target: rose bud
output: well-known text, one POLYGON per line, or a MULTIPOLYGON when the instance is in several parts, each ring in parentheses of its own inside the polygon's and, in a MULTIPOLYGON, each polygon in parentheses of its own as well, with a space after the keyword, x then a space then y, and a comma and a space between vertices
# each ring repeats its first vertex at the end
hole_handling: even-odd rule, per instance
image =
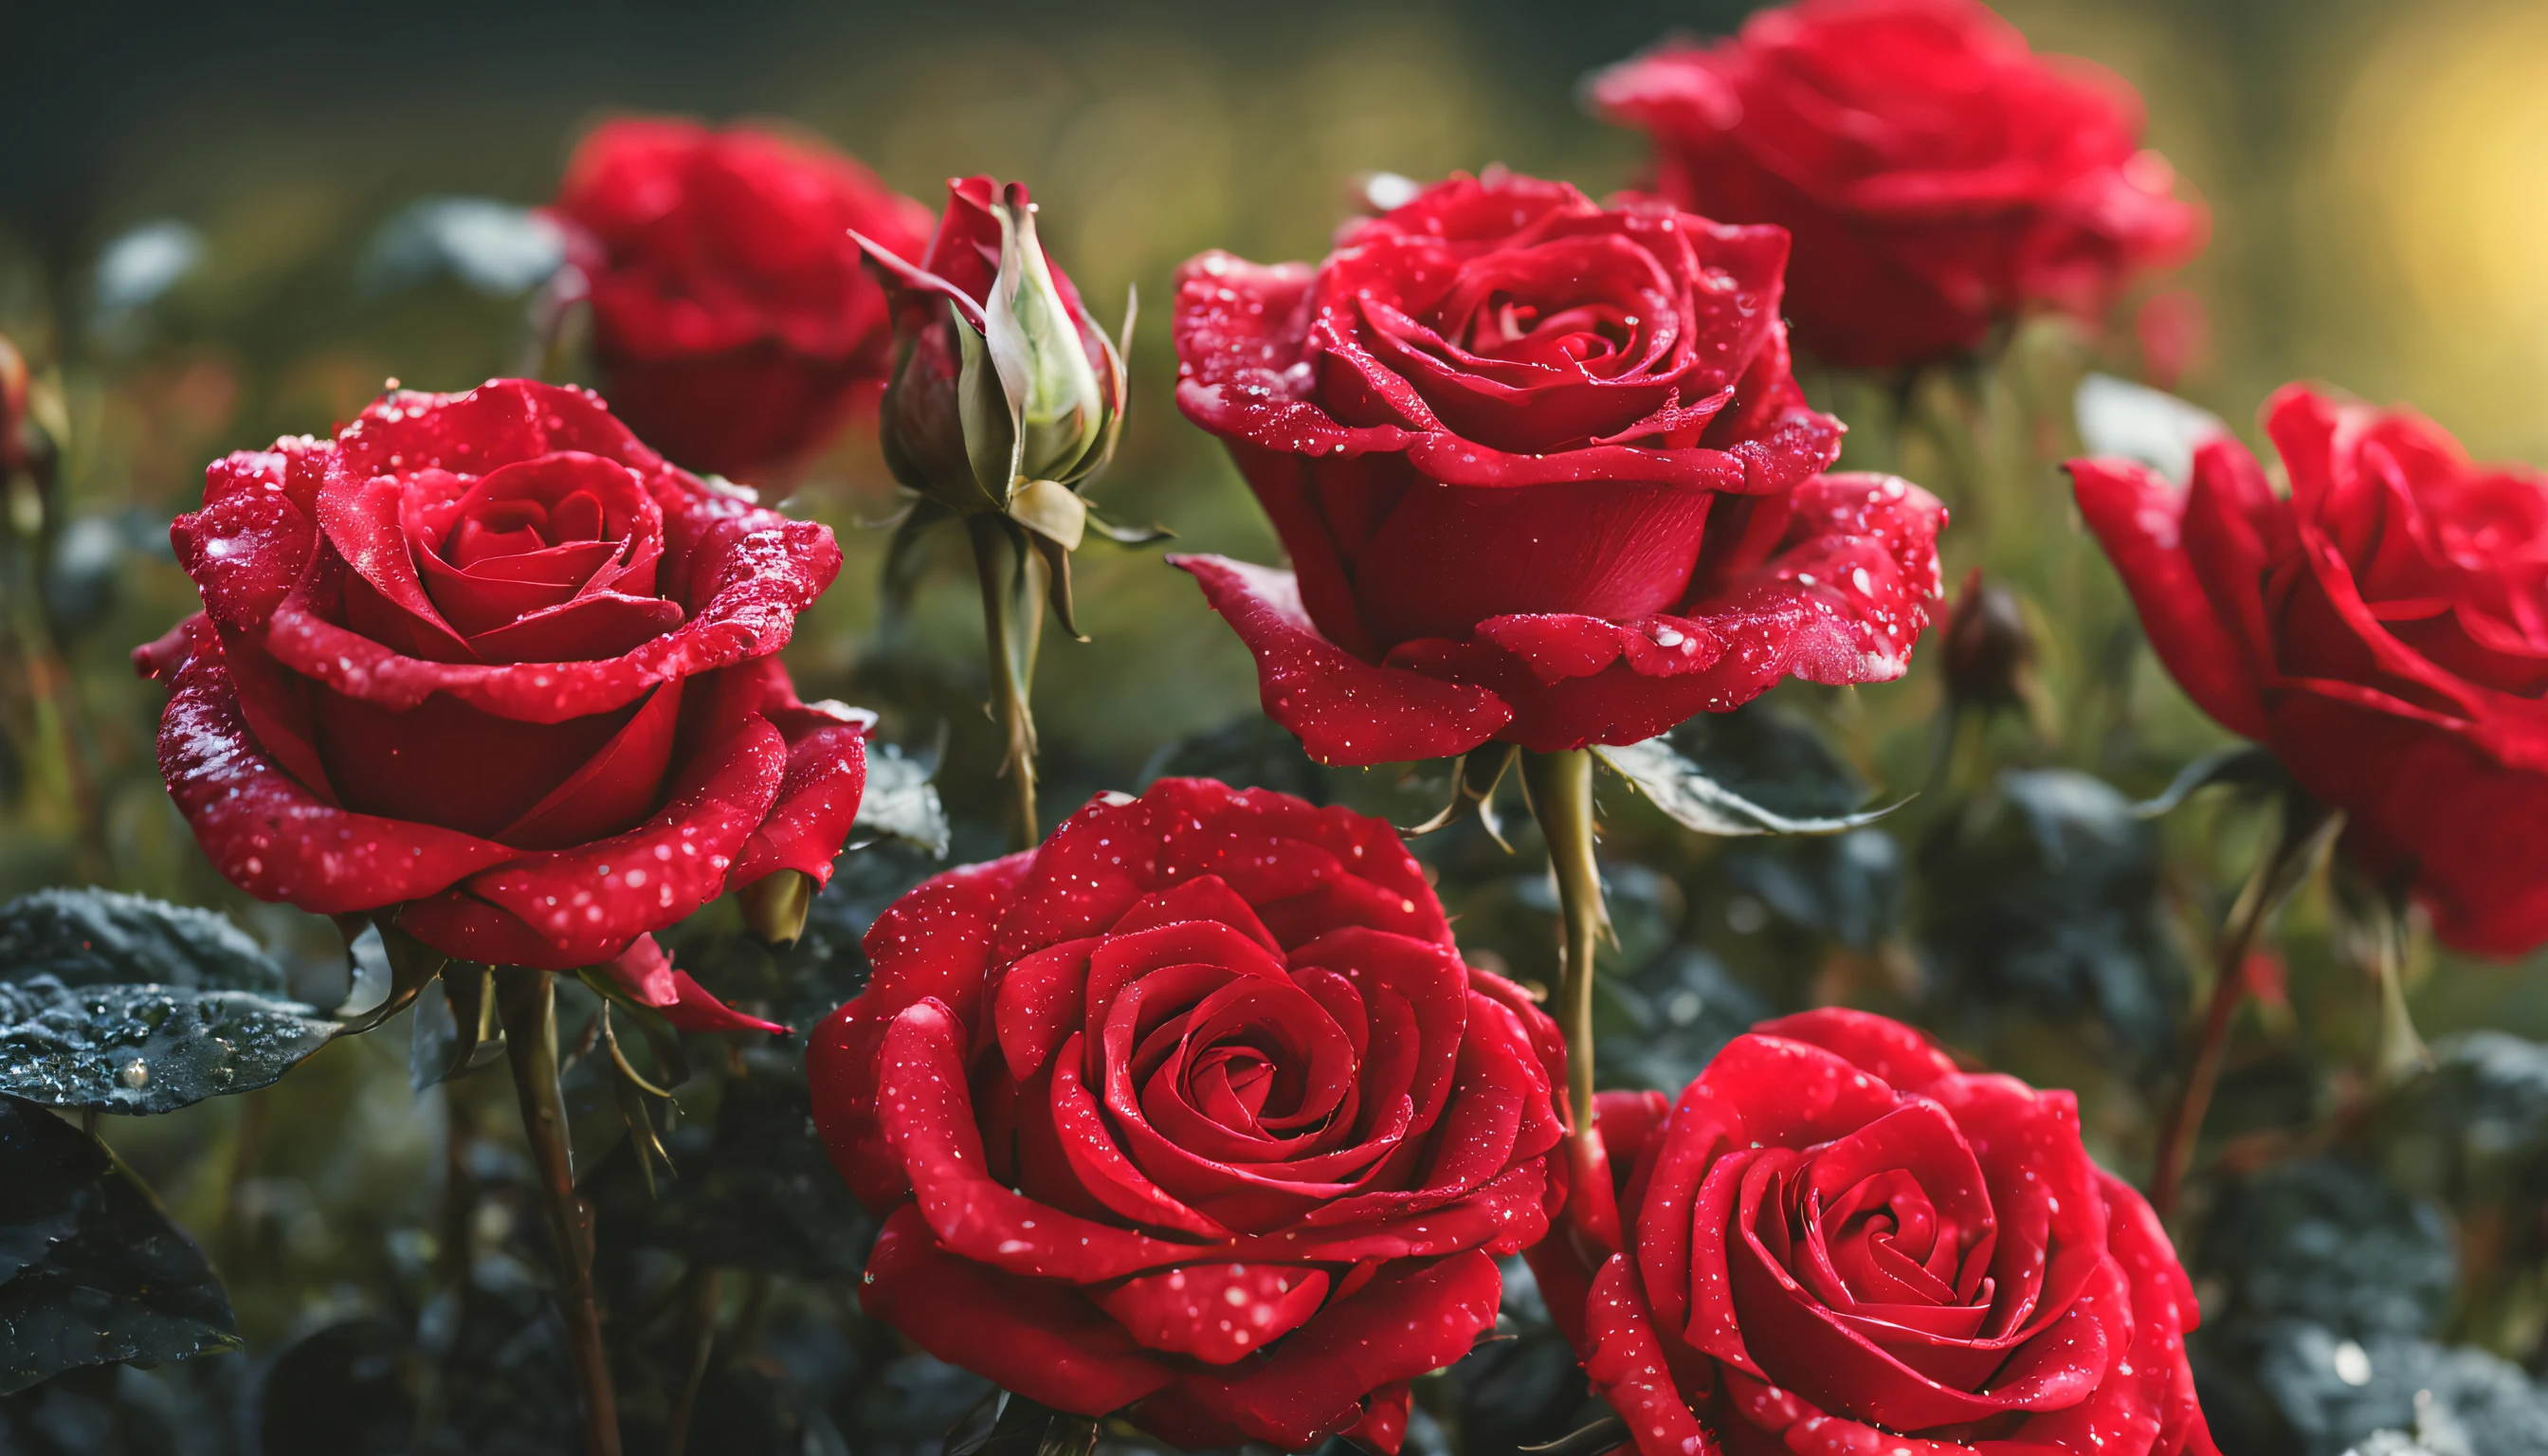
POLYGON ((683 466, 744 479, 785 469, 819 447, 862 408, 871 408, 892 363, 892 324, 884 294, 863 267, 851 229, 894 247, 918 247, 929 226, 925 206, 886 187, 861 163, 814 141, 743 126, 717 130, 675 119, 645 118, 606 123, 583 139, 567 168, 553 212, 570 228, 570 260, 585 273, 592 307, 593 348, 613 409, 644 437, 683 466))
POLYGON ((1836 364, 1876 367, 1915 363, 1975 348, 2011 314, 2039 304, 2090 318, 2101 315, 2137 271, 2176 266, 2200 249, 2209 227, 2202 205, 2173 197, 2174 175, 2163 157, 2140 146, 2140 99, 2113 73, 2076 58, 2034 54, 2018 31, 1975 0, 1806 0, 1753 13, 1737 37, 1709 44, 1676 41, 1592 76, 1588 91, 1594 110, 1653 137, 1656 189, 1684 208, 1733 222, 1778 224, 1794 235, 1786 301, 1799 348, 1836 364))
POLYGON ((1528 1252, 1554 1319, 1576 1347, 1595 1393, 1620 1416, 1632 1456, 1692 1456, 1696 1453, 2039 1453, 2043 1456, 2219 1456, 2197 1401, 2183 1339, 2200 1316, 2190 1283, 2160 1224, 2140 1195, 2087 1157, 2073 1094, 1963 1070, 1917 1030, 1868 1013, 1828 1008, 1764 1023, 1724 1047, 1668 1111, 1660 1093, 1603 1093, 1600 1115, 1629 1235, 1625 1249, 1588 1261, 1579 1242, 1551 1237, 1528 1252))
MULTIPOLYGON (((1007 741, 1004 768, 1017 793, 1017 843, 1037 839, 1036 737, 1029 698, 1046 595, 1065 631, 1076 638, 1069 561, 1091 523, 1119 542, 1146 542, 1166 533, 1122 529, 1096 519, 1075 488, 1112 458, 1127 399, 1122 351, 1095 324, 1066 276, 1045 254, 1026 187, 979 177, 950 181, 950 202, 925 258, 916 266, 883 241, 861 237, 871 263, 895 291, 898 354, 879 424, 885 457, 896 478, 919 498, 888 549, 885 575, 890 584, 922 532, 951 516, 964 521, 982 592, 996 715, 1007 741)), ((1123 338, 1129 348, 1134 310, 1128 300, 1123 338)))
POLYGON ((2191 698, 2222 725, 2270 749, 2307 793, 2346 814, 2339 849, 2375 882, 2409 882, 2444 944, 2471 954, 2516 957, 2548 941, 2548 473, 2527 466, 2474 464, 2450 434, 2411 410, 2385 410, 2293 384, 2269 400, 2262 416, 2291 486, 2277 497, 2257 459, 2226 433, 2201 444, 2184 490, 2139 463, 2113 458, 2070 461, 2078 505, 2129 589, 2154 652, 2191 698))
POLYGON ((1322 263, 1267 266, 1211 251, 1180 268, 1173 314, 1180 410, 1222 439, 1286 546, 1291 572, 1207 556, 1175 557, 1256 657, 1263 707, 1322 763, 1357 766, 1464 754, 1496 740, 1543 753, 1642 742, 1701 712, 1731 710, 1789 675, 1833 684, 1900 677, 1939 589, 1935 539, 1946 514, 1932 496, 1897 478, 1824 472, 1840 453, 1841 421, 1811 409, 1791 374, 1780 313, 1787 238, 1775 228, 1723 226, 1649 199, 1599 206, 1570 186, 1494 170, 1432 184, 1387 214, 1349 223, 1322 263))
POLYGON ((1410 1380, 1460 1359, 1493 1326, 1502 1285, 1494 1256, 1537 1240, 1564 1198, 1564 1051, 1548 1019, 1511 982, 1464 963, 1424 873, 1386 823, 1268 791, 1169 777, 1139 797, 1101 795, 1031 852, 939 874, 884 911, 864 940, 872 978, 813 1035, 806 1061, 816 1128, 853 1190, 882 1218, 860 1304, 933 1354, 1056 1410, 1092 1417, 1119 1413, 1173 1445, 1200 1451, 1257 1442, 1301 1452, 1339 1432, 1383 1453, 1399 1450, 1410 1411, 1410 1380))
POLYGON ((871 259, 896 288, 898 356, 879 421, 886 458, 898 481, 950 513, 965 515, 994 511, 1017 521, 1064 553, 1077 547, 1084 533, 1085 505, 1069 488, 1102 468, 1111 457, 1121 425, 1127 386, 1121 351, 1097 326, 1064 274, 1050 263, 1036 233, 1034 209, 1024 185, 977 177, 951 182, 949 206, 924 262, 914 267, 884 241, 861 238, 871 259))
POLYGON ((1986 578, 1978 567, 1970 571, 1944 627, 1944 670, 1951 699, 1956 707, 1973 706, 1989 711, 2024 707, 2037 648, 2016 594, 2002 583, 1986 578))
POLYGON ((614 419, 591 392, 502 379, 462 395, 390 393, 330 439, 289 438, 212 464, 202 506, 171 526, 176 558, 201 590, 205 609, 136 654, 137 667, 173 686, 158 740, 166 786, 216 868, 252 896, 333 916, 369 914, 441 956, 551 971, 602 966, 723 892, 778 875, 828 880, 863 794, 864 722, 855 712, 801 703, 775 654, 841 564, 828 527, 789 519, 673 466, 614 419))

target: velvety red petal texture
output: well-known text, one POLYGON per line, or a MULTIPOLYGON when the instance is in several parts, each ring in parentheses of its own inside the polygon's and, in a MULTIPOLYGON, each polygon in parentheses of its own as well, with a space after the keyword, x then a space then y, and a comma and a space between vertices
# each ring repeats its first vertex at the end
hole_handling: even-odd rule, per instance
MULTIPOLYGON (((392 910, 426 945, 471 959, 564 970, 607 961, 725 890, 785 868, 826 880, 864 790, 864 716, 799 701, 775 656, 794 620, 839 569, 828 529, 787 519, 669 466, 583 391, 499 380, 462 396, 387 395, 331 440, 290 439, 214 464, 203 506, 171 527, 179 560, 204 590, 206 612, 135 657, 144 674, 173 682, 159 749, 171 792, 222 871, 252 893, 327 913, 392 910)), ((660 1002, 683 1016, 743 1025, 702 993, 660 1002)))
POLYGON ((1373 665, 1320 634, 1299 604, 1306 592, 1300 577, 1213 557, 1170 558, 1192 574, 1257 659, 1263 706, 1322 763, 1364 765, 1463 753, 1495 738, 1545 751, 1644 741, 1700 712, 1731 710, 1788 676, 1829 683, 1879 682, 1900 677, 1939 589, 1935 538, 1946 512, 1928 493, 1895 478, 1847 474, 1815 477, 1793 492, 1765 561, 1726 570, 1695 602, 1624 621, 1572 613, 1505 614, 1478 621, 1461 636, 1406 640, 1373 665))
POLYGON ((1644 740, 1701 711, 1730 709, 1788 674, 1839 683, 1899 676, 1937 589, 1938 502, 1902 481, 1818 475, 1839 453, 1839 423, 1807 408, 1790 372, 1779 314, 1786 240, 1775 228, 1730 228, 1650 201, 1600 208, 1568 186, 1496 171, 1441 182, 1391 213, 1350 226, 1321 265, 1266 267, 1211 252, 1180 269, 1174 325, 1181 410, 1223 438, 1292 556, 1291 578, 1211 558, 1178 558, 1258 658, 1264 705, 1323 762, 1362 765, 1462 752, 1494 738, 1546 750, 1644 740))
POLYGON ((2376 876, 2409 880, 2446 945, 2475 954, 2513 957, 2548 942, 2548 858, 2531 829, 2548 800, 2548 475, 2522 467, 2474 464, 2440 428, 2406 410, 2381 410, 2292 385, 2270 401, 2263 414, 2292 486, 2288 499, 2274 496, 2256 459, 2231 439, 2205 444, 2184 491, 2131 461, 2087 460, 2070 465, 2081 509, 2128 585, 2160 660, 2200 705, 2230 729, 2269 746, 2306 789, 2347 812, 2343 849, 2376 876))
POLYGON ((1835 363, 1873 367, 1911 363, 1980 345, 1995 320, 2030 305, 2053 306, 2088 318, 2101 314, 2136 272, 2182 263, 2206 241, 2209 219, 2202 205, 2177 198, 2167 162, 2140 146, 2140 100, 2121 79, 2083 60, 2033 54, 2022 36, 1975 0, 1805 0, 1753 14, 1737 37, 1706 46, 1677 41, 1595 75, 1589 92, 1598 112, 1653 137, 1656 187, 1678 206, 1717 218, 1782 227, 1794 236, 1786 308, 1801 347, 1835 363))
POLYGON ((621 954, 604 964, 608 974, 639 1003, 659 1011, 670 1024, 682 1031, 707 1032, 756 1031, 784 1036, 786 1028, 734 1010, 715 998, 686 973, 676 968, 652 935, 641 935, 621 954))
POLYGON ((1631 1246, 1606 1258, 1562 1231, 1530 1253, 1596 1389, 1620 1413, 1641 1456, 1787 1452, 2041 1452, 2050 1456, 2217 1456, 2196 1402, 2182 1338, 2198 1318, 2186 1276, 2145 1202, 2086 1159, 2072 1098, 1989 1074, 1965 1073, 1916 1030, 1865 1013, 1827 1009, 1763 1024, 1721 1051, 1659 1126, 1633 1102, 1603 1106, 1631 1246))
POLYGON ((814 141, 746 127, 712 130, 683 120, 644 118, 605 123, 587 136, 568 165, 553 212, 572 229, 571 259, 586 275, 593 311, 594 345, 615 410, 673 458, 699 470, 740 477, 786 464, 832 434, 863 401, 870 409, 890 369, 891 325, 884 294, 863 269, 851 229, 914 252, 929 234, 926 208, 888 189, 864 166, 814 141))
POLYGON ((1385 1452, 1404 1438, 1409 1380, 1458 1359, 1493 1322, 1502 1285, 1492 1256, 1536 1242, 1566 1192, 1558 1109, 1565 1057, 1553 1024, 1513 986, 1462 963, 1437 901, 1393 829, 1350 812, 1203 780, 1166 779, 1138 798, 1101 796, 1031 853, 939 875, 895 903, 868 933, 869 986, 815 1033, 807 1056, 816 1126, 847 1181, 888 1220, 869 1270, 867 1307, 935 1353, 1058 1408, 1093 1414, 1121 1411, 1170 1442, 1203 1448, 1258 1441, 1302 1451, 1338 1432, 1385 1452))

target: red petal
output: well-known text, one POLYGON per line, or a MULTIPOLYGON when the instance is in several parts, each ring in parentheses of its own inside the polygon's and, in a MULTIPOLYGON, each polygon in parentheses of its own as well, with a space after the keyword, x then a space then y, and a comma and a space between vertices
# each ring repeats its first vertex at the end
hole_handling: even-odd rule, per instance
POLYGON ((1193 1357, 1211 1365, 1229 1365, 1294 1330, 1318 1312, 1330 1287, 1326 1272, 1299 1266, 1215 1262, 1195 1264, 1133 1277, 1091 1297, 1146 1347, 1193 1357))
MULTIPOLYGON (((2266 731, 2263 707, 2238 639, 2222 623, 2180 538, 2183 499, 2161 476, 2134 461, 2077 459, 2068 464, 2081 512, 2125 581, 2152 646, 2169 672, 2204 710, 2233 732, 2260 739, 2266 731)), ((2224 591, 2238 590, 2235 583, 2224 583, 2224 591)))
POLYGON ((433 893, 472 872, 512 858, 517 852, 493 842, 432 826, 354 813, 329 806, 277 769, 245 729, 218 643, 204 633, 179 674, 158 734, 159 765, 169 792, 218 869, 251 895, 327 915, 369 910, 433 893))
MULTIPOLYGON (((1492 1327, 1502 1283, 1493 1259, 1474 1250, 1438 1260, 1391 1265, 1352 1297, 1334 1300, 1259 1362, 1228 1378, 1197 1374, 1182 1377, 1180 1394, 1214 1418, 1284 1450, 1302 1451, 1363 1419, 1365 1397, 1394 1383, 1440 1368, 1466 1354, 1479 1334, 1492 1327)), ((1136 1406, 1131 1417, 1141 1422, 1144 1408, 1136 1406)))
POLYGON ((1462 754, 1488 741, 1512 717, 1512 710, 1485 687, 1448 682, 1355 659, 1320 635, 1303 608, 1293 574, 1254 567, 1220 557, 1172 556, 1168 562, 1195 575, 1212 605, 1228 620, 1256 658, 1264 711, 1300 738, 1311 757, 1326 764, 1369 765, 1462 754))
POLYGON ((410 905, 401 924, 428 945, 465 959, 568 970, 616 956, 634 935, 668 927, 723 892, 736 856, 771 808, 783 772, 784 746, 778 731, 757 716, 689 763, 667 807, 642 826, 610 839, 521 858, 436 897, 410 905))
POLYGON ((1090 1415, 1107 1415, 1167 1385, 1175 1378, 1164 1364, 1147 1357, 1124 1328, 1068 1284, 1016 1276, 950 1254, 936 1242, 916 1208, 905 1204, 886 1221, 869 1257, 860 1298, 864 1312, 894 1326, 940 1359, 986 1376, 1008 1390, 1054 1409, 1090 1415))

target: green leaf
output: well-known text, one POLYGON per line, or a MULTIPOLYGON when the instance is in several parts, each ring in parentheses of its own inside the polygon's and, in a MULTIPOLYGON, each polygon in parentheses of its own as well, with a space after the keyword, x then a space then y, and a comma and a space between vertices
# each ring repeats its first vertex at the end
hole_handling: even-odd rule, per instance
POLYGON ((0 1395, 14 1393, 67 1369, 127 1360, 167 1360, 240 1347, 227 1296, 199 1250, 96 1138, 24 1102, 0 1098, 0 1165, 10 1172, 0 1183, 0 1395))
POLYGON ((864 844, 890 838, 915 845, 942 859, 948 853, 951 831, 947 815, 933 781, 936 770, 935 754, 928 759, 907 756, 897 746, 871 741, 868 745, 865 786, 855 818, 854 833, 864 844))
POLYGON ((212 913, 101 890, 52 889, 0 906, 0 1092, 52 1106, 95 1107, 135 1114, 164 1113, 210 1097, 264 1087, 339 1033, 338 1023, 284 995, 284 973, 245 935, 212 913))
POLYGON ((113 891, 64 887, 38 891, 0 907, 0 977, 19 979, 46 973, 70 986, 115 983, 152 983, 187 989, 248 991, 279 997, 287 993, 285 974, 254 941, 217 913, 113 891))
POLYGON ((2187 765, 2158 796, 2135 804, 2135 812, 2146 819, 2171 813, 2197 791, 2215 785, 2229 785, 2246 791, 2278 786, 2288 779, 2279 760, 2267 749, 2255 744, 2240 744, 2204 756, 2187 765))
POLYGON ((1699 833, 1722 836, 1836 833, 1863 826, 1890 812, 1890 807, 1865 812, 1844 812, 1865 797, 1865 784, 1805 728, 1757 707, 1741 714, 1703 715, 1662 736, 1629 746, 1593 748, 1598 759, 1644 793, 1671 819, 1699 833))

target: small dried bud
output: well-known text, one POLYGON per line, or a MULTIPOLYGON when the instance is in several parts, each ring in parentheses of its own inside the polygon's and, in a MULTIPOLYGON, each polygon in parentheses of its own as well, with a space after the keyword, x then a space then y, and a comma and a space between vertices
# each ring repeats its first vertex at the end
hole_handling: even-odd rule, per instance
POLYGON ((2035 645, 2016 594, 2000 583, 1986 579, 1977 567, 1967 577, 1947 621, 1944 664, 1951 696, 1956 706, 1978 706, 1987 711, 2023 707, 2035 656, 2035 645))

